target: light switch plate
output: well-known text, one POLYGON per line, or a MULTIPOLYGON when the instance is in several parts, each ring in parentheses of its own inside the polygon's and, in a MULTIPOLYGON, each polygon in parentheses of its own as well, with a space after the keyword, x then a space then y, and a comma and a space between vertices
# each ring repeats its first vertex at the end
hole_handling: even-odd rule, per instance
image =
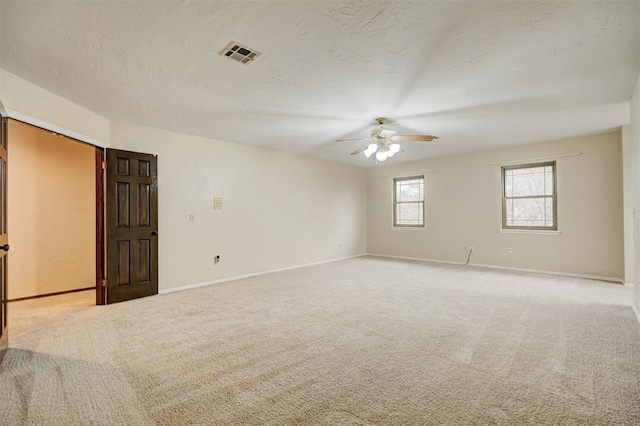
POLYGON ((214 200, 214 204, 213 206, 214 210, 222 210, 223 208, 223 198, 215 197, 214 200))

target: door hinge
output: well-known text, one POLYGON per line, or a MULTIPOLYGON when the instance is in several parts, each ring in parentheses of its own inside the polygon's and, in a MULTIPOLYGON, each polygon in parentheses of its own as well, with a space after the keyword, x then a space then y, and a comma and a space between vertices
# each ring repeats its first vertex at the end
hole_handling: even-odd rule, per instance
POLYGON ((107 286, 107 281, 106 279, 102 279, 102 286, 105 287, 107 286))
POLYGON ((108 162, 104 161, 102 163, 102 170, 106 170, 107 168, 107 163, 108 162))

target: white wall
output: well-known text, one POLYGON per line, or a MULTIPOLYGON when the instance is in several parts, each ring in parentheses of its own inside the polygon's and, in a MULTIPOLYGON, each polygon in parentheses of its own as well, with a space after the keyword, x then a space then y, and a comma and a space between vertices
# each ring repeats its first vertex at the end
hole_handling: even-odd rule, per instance
POLYGON ((8 137, 10 149, 8 175, 10 184, 8 194, 8 226, 11 248, 9 265, 8 288, 9 299, 14 299, 91 287, 95 287, 95 148, 53 134, 26 124, 9 120, 8 137))
POLYGON ((635 279, 634 232, 633 234, 634 218, 633 189, 633 143, 631 137, 631 127, 628 125, 621 128, 623 171, 623 195, 624 202, 623 206, 624 214, 623 224, 624 234, 624 281, 626 285, 634 285, 635 279))
POLYGON ((355 255, 364 253, 366 248, 366 171, 362 169, 265 149, 229 143, 117 122, 112 122, 111 143, 113 148, 158 154, 159 222, 159 288, 163 290, 230 277, 355 255), (213 210, 213 197, 223 197, 223 210, 213 210), (212 260, 215 255, 221 255, 222 261, 216 266, 212 260), (195 221, 189 222, 189 214, 194 214, 195 221))
POLYGON ((466 260, 464 245, 474 245, 471 263, 607 277, 622 280, 624 269, 623 239, 622 174, 620 132, 615 132, 587 137, 543 143, 445 158, 372 168, 368 174, 368 252, 381 254, 462 262, 466 260), (483 162, 509 161, 565 154, 581 151, 582 155, 557 158, 557 177, 559 235, 501 234, 501 164, 482 166, 483 162), (439 170, 425 174, 426 212, 426 230, 392 230, 392 180, 394 176, 412 174, 430 170, 439 170), (513 254, 507 252, 508 246, 513 248, 513 254))
POLYGON ((109 138, 110 123, 108 119, 88 110, 0 68, 0 97, 10 117, 25 121, 23 116, 34 118, 44 123, 32 123, 47 128, 47 123, 78 134, 69 136, 79 137, 83 135, 101 142, 100 146, 108 144, 109 138))
MULTIPOLYGON (((631 163, 633 186, 633 228, 628 232, 632 232, 634 244, 634 253, 640 253, 640 75, 639 75, 632 97, 630 104, 630 112, 631 116, 629 130, 631 163)), ((640 311, 640 283, 636 277, 640 277, 640 260, 638 256, 634 256, 635 260, 634 269, 636 279, 634 283, 634 300, 637 311, 640 311)))

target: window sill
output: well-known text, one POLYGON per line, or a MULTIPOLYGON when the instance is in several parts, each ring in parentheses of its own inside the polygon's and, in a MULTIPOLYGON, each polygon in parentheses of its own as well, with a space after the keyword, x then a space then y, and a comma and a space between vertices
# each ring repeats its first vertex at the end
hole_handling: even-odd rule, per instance
POLYGON ((561 231, 555 230, 529 230, 507 229, 499 229, 500 234, 501 233, 510 234, 521 234, 544 235, 559 235, 561 231))
POLYGON ((423 226, 421 227, 399 227, 391 226, 390 228, 391 230, 402 231, 425 231, 426 229, 427 228, 423 226))

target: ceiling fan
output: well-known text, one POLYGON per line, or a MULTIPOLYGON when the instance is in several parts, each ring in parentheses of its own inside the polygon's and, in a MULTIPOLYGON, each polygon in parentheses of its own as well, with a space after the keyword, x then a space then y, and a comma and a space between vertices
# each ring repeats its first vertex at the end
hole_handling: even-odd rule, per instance
POLYGON ((397 142, 431 142, 439 137, 431 135, 397 135, 395 131, 383 126, 387 119, 383 117, 375 119, 379 126, 371 131, 369 138, 342 139, 338 139, 337 142, 345 141, 366 140, 368 143, 354 150, 350 155, 356 155, 362 153, 368 158, 375 153, 376 160, 382 162, 395 155, 404 151, 397 142))

